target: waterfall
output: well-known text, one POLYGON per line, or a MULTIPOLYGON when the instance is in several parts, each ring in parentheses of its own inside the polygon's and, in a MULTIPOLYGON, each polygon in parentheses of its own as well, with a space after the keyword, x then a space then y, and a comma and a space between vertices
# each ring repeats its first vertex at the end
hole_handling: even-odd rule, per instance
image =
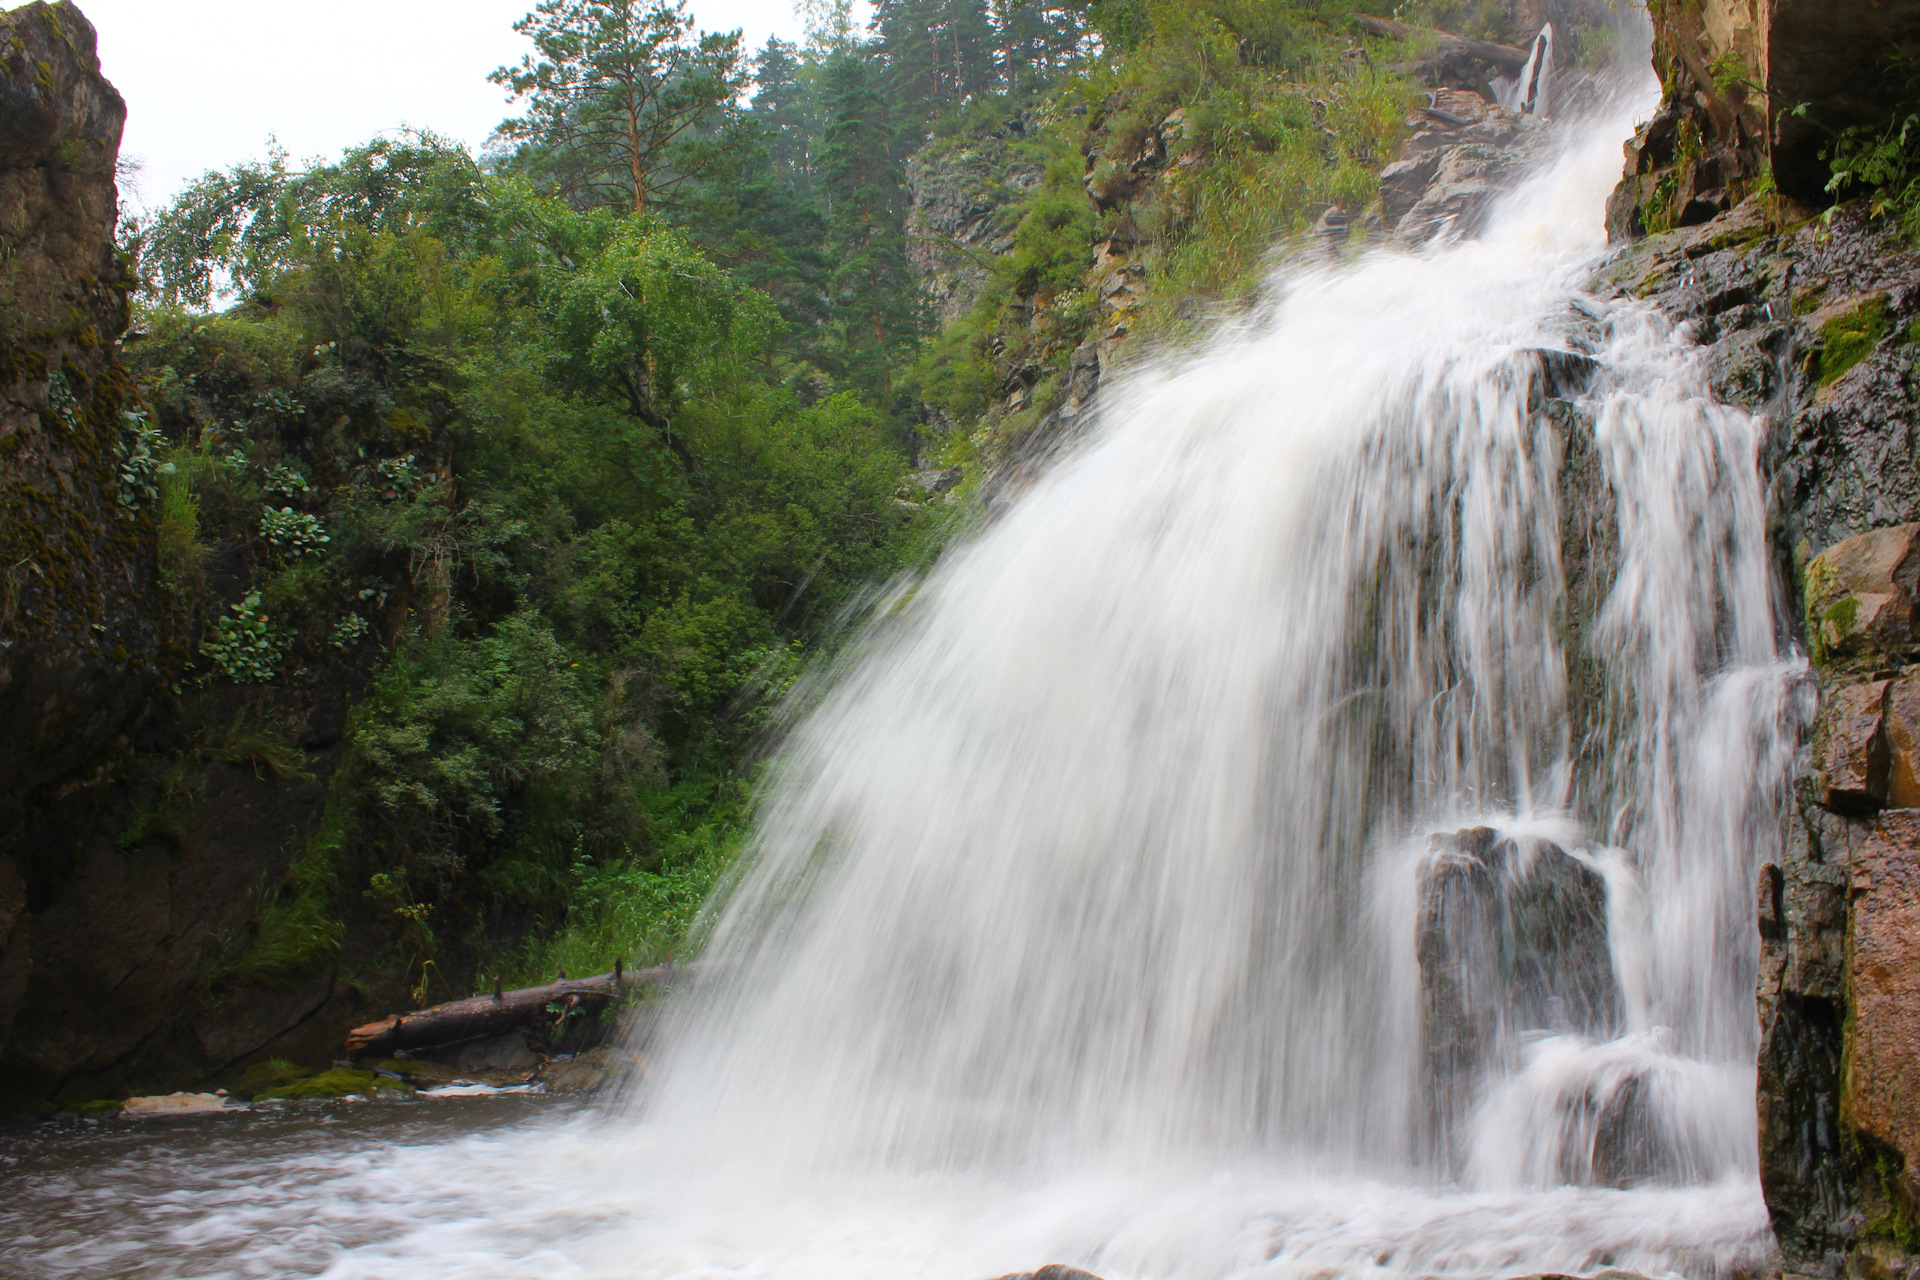
POLYGON ((1727 1280, 1759 1272, 1771 1244, 1755 1154, 1754 873, 1781 846, 1785 782, 1807 712, 1806 665, 1784 649, 1767 548, 1758 422, 1712 401, 1700 349, 1643 304, 1582 292, 1605 251, 1600 214, 1638 101, 1563 133, 1560 157, 1508 196, 1477 239, 1373 251, 1342 267, 1280 268, 1264 305, 1202 347, 1109 385, 1098 425, 1003 511, 893 596, 843 657, 818 673, 769 770, 752 851, 715 912, 699 981, 669 1005, 627 1112, 497 1112, 486 1127, 423 1107, 257 1117, 245 1129, 156 1132, 126 1159, 110 1130, 51 1130, 28 1167, 65 1144, 97 1153, 87 1180, 18 1178, 7 1242, 36 1274, 753 1280, 979 1280, 1064 1262, 1115 1280, 1493 1280, 1549 1273, 1727 1280))
POLYGON ((717 977, 672 1027, 643 1114, 663 1153, 789 1191, 908 1185, 1080 1188, 1056 1246, 1117 1275, 1281 1274, 1329 1268, 1468 1275, 1619 1266, 1704 1275, 1750 1263, 1766 1239, 1755 1158, 1752 882, 1778 835, 1801 678, 1776 637, 1754 419, 1712 402, 1698 350, 1645 306, 1581 293, 1604 245, 1600 210, 1618 171, 1625 116, 1570 132, 1561 158, 1510 196, 1481 238, 1285 278, 1264 310, 1194 354, 1136 374, 1108 396, 1101 426, 1004 513, 897 598, 832 674, 773 762, 751 858, 711 933, 717 977), (1479 990, 1470 1065, 1437 1082, 1433 982, 1416 939, 1446 858, 1498 880, 1503 912, 1551 874, 1592 885, 1600 973, 1576 1016, 1548 971, 1534 1005, 1479 990), (1162 1189, 1147 1199, 1084 1189, 1145 1179, 1162 1189))

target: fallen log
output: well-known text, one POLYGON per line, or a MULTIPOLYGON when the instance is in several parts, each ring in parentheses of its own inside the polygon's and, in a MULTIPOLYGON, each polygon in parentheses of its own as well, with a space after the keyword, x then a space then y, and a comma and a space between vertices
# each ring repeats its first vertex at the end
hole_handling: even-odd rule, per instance
POLYGON ((566 1012, 597 1013, 632 989, 665 984, 673 978, 691 976, 694 965, 669 965, 629 972, 617 965, 612 972, 581 979, 561 979, 543 985, 494 993, 446 1003, 410 1013, 394 1015, 353 1029, 345 1039, 347 1057, 384 1056, 500 1034, 529 1027, 566 1012))
POLYGON ((1442 57, 1459 55, 1492 64, 1504 72, 1517 74, 1524 68, 1530 56, 1530 51, 1467 38, 1434 29, 1415 26, 1384 18, 1359 13, 1354 19, 1359 28, 1368 34, 1387 39, 1420 39, 1434 41, 1442 57))

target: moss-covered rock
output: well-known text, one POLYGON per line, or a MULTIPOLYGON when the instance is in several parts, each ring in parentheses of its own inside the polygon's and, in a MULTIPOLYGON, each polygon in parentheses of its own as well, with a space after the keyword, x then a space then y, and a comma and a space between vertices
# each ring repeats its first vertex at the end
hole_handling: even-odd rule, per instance
POLYGON ((1916 593, 1920 591, 1920 523, 1870 531, 1842 541, 1807 562, 1802 584, 1808 642, 1815 662, 1824 671, 1856 671, 1905 665, 1920 646, 1920 626, 1916 626, 1916 593))
POLYGON ((336 1099, 350 1096, 373 1097, 413 1097, 416 1093, 408 1084, 368 1071, 337 1068, 306 1077, 280 1087, 266 1090, 258 1094, 254 1100, 305 1100, 336 1099))
POLYGON ((1811 356, 1813 371, 1822 387, 1830 386, 1865 359, 1893 329, 1886 295, 1876 295, 1837 313, 1823 318, 1818 328, 1820 343, 1811 356))
POLYGON ((317 1073, 279 1059, 269 1059, 252 1065, 228 1087, 231 1096, 244 1100, 250 1100, 271 1090, 283 1088, 317 1073))

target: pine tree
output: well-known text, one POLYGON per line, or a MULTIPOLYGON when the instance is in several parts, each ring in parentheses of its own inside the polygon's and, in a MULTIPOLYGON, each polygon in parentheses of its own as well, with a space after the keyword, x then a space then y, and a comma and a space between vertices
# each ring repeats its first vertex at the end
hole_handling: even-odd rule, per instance
POLYGON ((536 45, 517 67, 501 67, 489 77, 528 102, 528 114, 500 125, 499 137, 522 144, 521 160, 582 207, 613 204, 639 211, 666 197, 711 161, 711 151, 698 145, 703 132, 726 114, 742 85, 739 32, 696 34, 684 0, 544 0, 514 27, 536 45))
POLYGON ((812 89, 802 78, 797 46, 774 37, 754 58, 754 96, 751 106, 751 117, 764 131, 767 159, 777 177, 797 192, 805 194, 812 188, 812 152, 817 141, 818 127, 812 89))
POLYGON ((904 196, 900 167, 890 152, 893 133, 871 61, 848 51, 828 60, 821 93, 827 122, 816 165, 820 191, 827 204, 829 251, 832 261, 830 370, 843 382, 862 391, 885 411, 893 398, 889 367, 902 362, 922 334, 924 309, 918 279, 905 255, 904 196))

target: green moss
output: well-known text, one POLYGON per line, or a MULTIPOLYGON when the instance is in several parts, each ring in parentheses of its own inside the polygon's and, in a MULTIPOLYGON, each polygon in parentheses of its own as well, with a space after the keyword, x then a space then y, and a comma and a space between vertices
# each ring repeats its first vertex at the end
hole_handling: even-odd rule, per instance
POLYGON ((1870 1178, 1861 1232, 1864 1240, 1890 1242, 1905 1253, 1920 1252, 1920 1228, 1913 1220, 1907 1205, 1908 1198, 1903 1187, 1905 1162, 1899 1154, 1881 1143, 1861 1140, 1870 1178))
POLYGON ((113 1099, 100 1099, 67 1106, 64 1110, 71 1114, 84 1118, 102 1119, 116 1116, 124 1110, 124 1105, 121 1101, 113 1099))
POLYGON ((256 1100, 305 1100, 334 1099, 350 1096, 413 1096, 415 1091, 408 1085, 365 1071, 336 1068, 323 1073, 306 1077, 283 1086, 266 1090, 256 1095, 256 1100))
POLYGON ((1813 354, 1811 372, 1815 373, 1821 386, 1830 386, 1866 358, 1891 331, 1888 303, 1884 295, 1877 295, 1851 311, 1828 320, 1820 329, 1820 345, 1813 354))
POLYGON ((229 1095, 244 1100, 249 1100, 268 1091, 286 1087, 317 1073, 295 1065, 283 1059, 274 1058, 252 1064, 236 1081, 229 1086, 229 1095))

